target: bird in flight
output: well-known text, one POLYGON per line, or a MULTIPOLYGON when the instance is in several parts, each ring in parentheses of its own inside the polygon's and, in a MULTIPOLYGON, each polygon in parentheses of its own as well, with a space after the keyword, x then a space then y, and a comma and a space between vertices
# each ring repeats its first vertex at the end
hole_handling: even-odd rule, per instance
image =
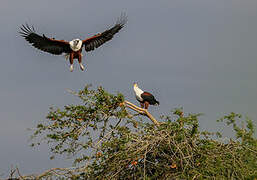
POLYGON ((148 109, 149 104, 152 105, 159 105, 159 103, 151 93, 147 92, 146 92, 142 90, 138 87, 137 83, 134 83, 134 87, 133 85, 135 95, 137 100, 139 101, 142 108, 148 109))
POLYGON ((70 70, 72 73, 73 69, 73 63, 74 59, 78 59, 79 64, 82 71, 85 69, 82 63, 82 48, 84 47, 86 52, 91 51, 100 46, 106 42, 112 39, 114 35, 120 31, 123 28, 127 21, 127 17, 125 14, 121 14, 116 23, 113 27, 101 33, 99 33, 91 37, 87 38, 83 40, 78 39, 74 39, 70 41, 61 40, 57 40, 54 38, 50 38, 46 36, 43 34, 42 36, 36 33, 34 27, 27 24, 20 27, 20 32, 21 36, 25 38, 30 44, 36 48, 49 53, 56 55, 60 55, 64 53, 65 53, 70 62, 70 70))

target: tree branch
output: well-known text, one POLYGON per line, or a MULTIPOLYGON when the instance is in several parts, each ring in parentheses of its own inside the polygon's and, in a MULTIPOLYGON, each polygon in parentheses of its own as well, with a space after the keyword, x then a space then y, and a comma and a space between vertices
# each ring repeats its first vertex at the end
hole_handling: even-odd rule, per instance
POLYGON ((125 100, 122 104, 126 107, 131 109, 137 112, 146 116, 157 126, 161 125, 160 124, 148 111, 147 109, 141 108, 128 101, 125 100))

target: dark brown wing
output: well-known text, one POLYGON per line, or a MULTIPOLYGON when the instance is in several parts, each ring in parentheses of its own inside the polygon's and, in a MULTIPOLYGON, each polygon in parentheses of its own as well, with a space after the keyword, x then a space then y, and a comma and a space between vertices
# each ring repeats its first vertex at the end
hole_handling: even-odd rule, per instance
POLYGON ((112 39, 114 35, 115 34, 119 32, 119 30, 123 28, 127 21, 127 18, 125 14, 122 14, 120 18, 119 17, 116 23, 112 28, 107 30, 102 33, 97 34, 91 37, 84 40, 83 41, 83 45, 85 45, 85 50, 87 51, 91 51, 100 46, 106 42, 112 39))
POLYGON ((148 92, 145 92, 141 94, 141 96, 143 99, 143 101, 147 101, 148 102, 152 105, 156 104, 160 104, 159 103, 152 94, 148 92))
POLYGON ((37 34, 36 33, 34 28, 32 25, 31 27, 26 24, 27 25, 23 25, 20 27, 21 31, 19 32, 21 35, 23 37, 36 48, 40 49, 41 50, 52 54, 59 55, 63 53, 70 53, 71 51, 69 44, 69 42, 62 40, 57 40, 50 38, 46 37, 45 35, 41 36, 37 34))

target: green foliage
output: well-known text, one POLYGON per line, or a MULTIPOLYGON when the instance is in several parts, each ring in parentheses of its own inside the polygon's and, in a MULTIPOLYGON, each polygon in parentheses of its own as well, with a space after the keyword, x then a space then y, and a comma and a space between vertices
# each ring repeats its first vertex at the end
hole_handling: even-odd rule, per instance
MULTIPOLYGON (((33 138, 42 137, 50 144, 51 150, 54 154, 65 154, 74 159, 75 167, 64 170, 67 173, 55 173, 51 171, 40 176, 40 178, 52 177, 56 176, 74 179, 252 179, 257 176, 257 140, 254 136, 254 129, 252 121, 249 119, 243 120, 240 114, 231 113, 219 120, 234 128, 236 138, 225 143, 219 139, 214 139, 213 133, 199 130, 199 125, 198 118, 201 114, 184 114, 182 109, 175 109, 172 114, 160 117, 161 126, 157 126, 153 125, 143 116, 139 114, 132 115, 125 107, 120 104, 125 100, 122 94, 113 95, 108 93, 101 86, 94 91, 87 85, 85 89, 73 94, 79 97, 82 101, 82 105, 67 105, 62 110, 58 108, 51 108, 47 118, 46 122, 38 125, 34 133, 33 138), (240 120, 247 124, 239 127, 240 120)), ((222 133, 217 133, 218 137, 222 139, 222 133)))
MULTIPOLYGON (((120 108, 119 104, 124 101, 123 95, 119 93, 115 95, 110 94, 100 87, 96 90, 92 90, 89 85, 82 90, 77 93, 71 92, 82 100, 82 105, 66 105, 63 110, 56 108, 51 107, 49 112, 47 116, 47 121, 43 124, 38 124, 37 129, 33 134, 32 138, 41 137, 42 132, 45 135, 42 140, 46 140, 51 146, 51 150, 53 153, 60 154, 72 155, 73 156, 82 150, 84 151, 92 147, 93 140, 96 136, 103 137, 106 131, 107 125, 111 125, 109 121, 113 118, 121 118, 126 117, 127 113, 124 108, 120 108)), ((82 152, 82 159, 86 160, 86 159, 90 158, 82 152)), ((80 162, 80 159, 74 158, 75 162, 80 162)), ((36 145, 32 142, 32 146, 36 145)))

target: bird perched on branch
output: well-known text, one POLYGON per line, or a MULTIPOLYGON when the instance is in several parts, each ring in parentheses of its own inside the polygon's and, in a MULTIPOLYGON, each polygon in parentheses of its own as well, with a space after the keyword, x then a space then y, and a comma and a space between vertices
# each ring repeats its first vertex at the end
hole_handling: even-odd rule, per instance
POLYGON ((138 87, 137 83, 134 83, 134 90, 136 98, 140 103, 141 107, 147 109, 148 109, 149 104, 152 105, 159 105, 159 103, 151 93, 147 92, 146 92, 142 90, 138 87))
POLYGON ((47 37, 43 34, 42 36, 37 34, 35 31, 34 27, 27 24, 20 27, 20 33, 22 37, 23 37, 36 48, 49 53, 56 55, 61 55, 62 53, 66 53, 66 57, 70 60, 70 71, 73 71, 73 61, 74 59, 78 59, 79 64, 82 71, 86 68, 82 65, 82 50, 83 46, 85 47, 85 51, 91 51, 105 43, 113 38, 114 34, 118 33, 124 26, 127 21, 127 18, 125 14, 122 14, 113 27, 101 33, 99 33, 91 37, 87 38, 83 40, 78 39, 74 39, 70 41, 60 40, 56 40, 55 38, 51 38, 47 37))

